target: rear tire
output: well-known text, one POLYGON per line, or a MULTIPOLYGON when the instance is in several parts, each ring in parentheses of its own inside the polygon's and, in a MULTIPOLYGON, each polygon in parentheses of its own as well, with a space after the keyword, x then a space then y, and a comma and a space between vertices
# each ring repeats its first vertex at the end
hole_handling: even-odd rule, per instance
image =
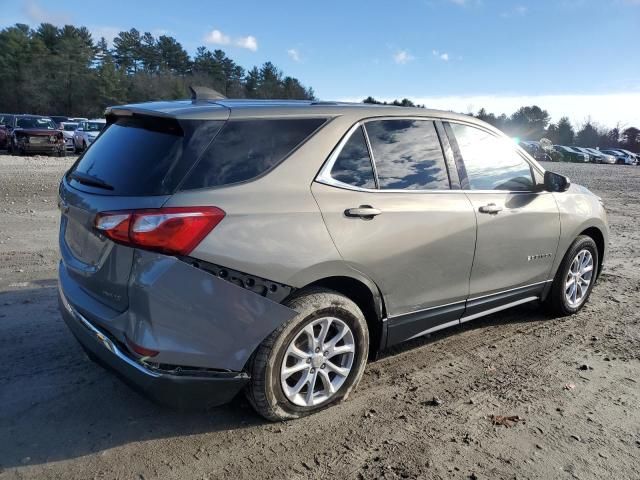
POLYGON ((281 421, 303 417, 344 401, 356 387, 363 374, 368 356, 369 336, 366 321, 361 311, 353 301, 335 291, 324 289, 313 289, 295 296, 284 304, 298 312, 294 318, 282 325, 266 338, 253 355, 249 363, 251 382, 246 391, 247 398, 257 412, 269 421, 281 421))
POLYGON ((564 316, 571 315, 579 311, 587 301, 595 283, 598 273, 599 255, 596 243, 590 236, 580 235, 575 240, 565 255, 559 267, 545 302, 549 313, 556 316, 564 316), (581 264, 586 265, 582 270, 581 264))

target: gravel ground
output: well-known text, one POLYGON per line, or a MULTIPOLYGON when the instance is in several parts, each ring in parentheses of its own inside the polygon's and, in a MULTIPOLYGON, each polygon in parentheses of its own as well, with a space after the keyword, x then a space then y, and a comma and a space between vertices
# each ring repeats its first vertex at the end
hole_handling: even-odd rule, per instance
POLYGON ((640 168, 602 165, 554 164, 545 165, 592 189, 606 201, 611 227, 611 251, 602 275, 586 307, 572 318, 550 319, 530 304, 398 347, 368 367, 360 387, 348 402, 321 414, 285 424, 264 423, 240 397, 230 405, 207 412, 181 413, 155 406, 86 359, 59 316, 56 303, 57 223, 55 197, 58 178, 74 159, 0 157, 0 365, 8 366, 0 374, 0 478, 167 478, 459 478, 640 478, 640 168), (510 427, 492 425, 491 415, 517 415, 520 420, 510 427))

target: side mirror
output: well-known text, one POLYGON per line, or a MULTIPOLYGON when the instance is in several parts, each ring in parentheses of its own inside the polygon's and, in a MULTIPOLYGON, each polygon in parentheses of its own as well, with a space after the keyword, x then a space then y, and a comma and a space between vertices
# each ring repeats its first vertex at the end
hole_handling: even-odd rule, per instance
POLYGON ((571 184, 569 178, 559 174, 549 171, 545 171, 544 176, 544 190, 551 192, 563 192, 569 189, 571 184))

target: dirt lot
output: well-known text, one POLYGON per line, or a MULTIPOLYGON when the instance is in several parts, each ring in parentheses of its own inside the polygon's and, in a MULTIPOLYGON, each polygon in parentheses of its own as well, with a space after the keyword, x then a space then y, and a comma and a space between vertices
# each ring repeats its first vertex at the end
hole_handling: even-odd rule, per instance
POLYGON ((578 316, 549 320, 533 304, 478 320, 469 325, 416 341, 369 365, 360 387, 350 401, 323 414, 284 424, 264 423, 240 397, 234 404, 208 412, 182 413, 156 407, 87 359, 61 321, 56 302, 57 220, 55 197, 58 178, 73 159, 0 157, 0 365, 5 366, 0 375, 0 478, 176 478, 253 478, 640 478, 640 167, 561 164, 546 165, 595 191, 606 200, 611 226, 611 252, 589 303, 578 316), (492 425, 491 415, 517 415, 522 419, 510 428, 492 425))

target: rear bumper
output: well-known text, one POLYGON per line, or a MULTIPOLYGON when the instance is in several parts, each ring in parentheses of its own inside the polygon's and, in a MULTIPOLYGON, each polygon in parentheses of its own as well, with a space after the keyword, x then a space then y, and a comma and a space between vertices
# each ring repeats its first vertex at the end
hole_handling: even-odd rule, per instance
POLYGON ((59 305, 65 323, 85 350, 89 352, 97 363, 114 372, 133 388, 157 403, 176 408, 208 408, 226 403, 233 399, 249 380, 248 374, 238 372, 217 372, 204 369, 185 373, 171 372, 152 369, 133 358, 121 344, 99 329, 73 307, 66 298, 63 291, 59 287, 59 305))
POLYGON ((44 153, 59 152, 65 149, 65 145, 63 143, 53 144, 33 144, 25 143, 21 148, 26 152, 40 153, 44 153))

